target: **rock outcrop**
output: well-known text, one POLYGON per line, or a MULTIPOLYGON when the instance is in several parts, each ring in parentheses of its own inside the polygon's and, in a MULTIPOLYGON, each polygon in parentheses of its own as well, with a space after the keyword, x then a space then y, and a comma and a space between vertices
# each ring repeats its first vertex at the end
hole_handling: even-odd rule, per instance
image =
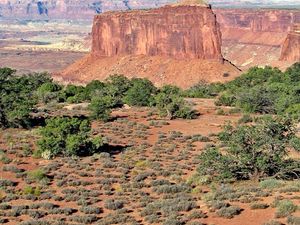
POLYGON ((225 40, 235 41, 239 43, 246 43, 266 45, 271 45, 275 46, 281 45, 287 34, 295 22, 296 23, 300 23, 300 10, 257 9, 217 9, 214 11, 217 15, 217 19, 221 26, 221 30, 223 35, 223 39, 225 40))
POLYGON ((62 77, 66 80, 83 83, 95 79, 105 79, 110 75, 115 73, 122 74, 129 77, 145 77, 149 79, 159 86, 165 84, 174 84, 186 88, 191 86, 202 80, 208 81, 224 81, 232 79, 239 74, 239 70, 228 62, 224 62, 221 51, 221 35, 216 18, 210 7, 201 4, 191 5, 179 4, 181 5, 166 6, 161 8, 148 10, 137 10, 122 12, 109 12, 95 16, 93 25, 92 40, 92 50, 91 54, 68 68, 62 73, 62 77))
POLYGON ((282 48, 281 55, 280 59, 284 61, 300 61, 300 24, 295 24, 293 27, 292 31, 289 33, 286 39, 283 44, 282 48))
POLYGON ((142 11, 114 12, 105 13, 95 16, 92 34, 93 39, 92 44, 92 54, 96 57, 106 57, 128 55, 165 56, 182 59, 206 59, 222 61, 221 46, 221 34, 215 16, 208 7, 182 5, 178 6, 167 6, 157 9, 142 11))
POLYGON ((221 27, 223 52, 224 57, 229 60, 240 68, 246 70, 250 67, 260 65, 258 66, 263 66, 267 65, 281 67, 279 68, 284 69, 290 65, 290 63, 280 61, 281 49, 286 38, 294 23, 300 23, 300 10, 259 9, 216 9, 213 11, 217 14, 217 19, 221 27))

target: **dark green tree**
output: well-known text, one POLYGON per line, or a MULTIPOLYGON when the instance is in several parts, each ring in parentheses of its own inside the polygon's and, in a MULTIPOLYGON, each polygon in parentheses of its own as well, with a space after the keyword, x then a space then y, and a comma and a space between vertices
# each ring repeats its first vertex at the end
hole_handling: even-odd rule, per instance
POLYGON ((79 156, 91 155, 101 147, 102 143, 101 138, 91 138, 91 123, 87 120, 83 120, 75 118, 66 118, 60 117, 58 118, 51 118, 46 121, 46 126, 40 129, 41 139, 37 142, 38 146, 38 153, 44 158, 49 159, 53 158, 57 156, 70 156, 74 155, 79 156))
POLYGON ((0 68, 0 106, 1 110, 0 127, 4 128, 9 127, 27 127, 31 126, 31 120, 30 113, 35 109, 36 98, 34 97, 34 93, 43 83, 51 81, 50 77, 44 73, 39 73, 31 74, 20 76, 16 76, 15 73, 17 71, 7 68, 0 68))
POLYGON ((102 82, 98 80, 94 80, 92 81, 86 85, 85 90, 85 95, 88 96, 88 100, 91 100, 94 96, 100 94, 98 93, 103 93, 105 86, 106 85, 102 82))
POLYGON ((154 95, 156 91, 156 89, 152 82, 146 79, 136 78, 131 80, 132 85, 126 93, 124 98, 124 102, 132 106, 150 106, 153 104, 154 100, 154 95))
POLYGON ((114 103, 112 97, 108 96, 96 96, 94 97, 93 97, 89 106, 89 108, 91 112, 91 118, 94 119, 105 121, 105 122, 109 120, 110 119, 111 111, 112 107, 113 109, 114 103))
POLYGON ((180 91, 178 88, 171 86, 166 86, 161 89, 161 91, 155 97, 155 103, 162 116, 166 116, 167 118, 172 119, 177 118, 192 119, 196 117, 196 113, 180 95, 180 91))
POLYGON ((268 116, 258 119, 256 124, 239 125, 235 128, 229 125, 220 133, 219 138, 222 143, 222 149, 216 148, 210 148, 201 154, 200 159, 200 163, 198 171, 202 175, 208 175, 213 179, 224 180, 228 179, 243 180, 251 179, 256 180, 266 177, 273 176, 279 178, 285 178, 290 175, 295 176, 295 174, 300 174, 300 170, 296 167, 291 167, 292 163, 288 158, 288 148, 291 147, 291 143, 297 146, 300 140, 295 135, 295 129, 291 119, 279 117, 273 118, 268 116))
POLYGON ((104 89, 102 93, 102 96, 110 96, 111 99, 114 107, 118 107, 123 105, 123 99, 126 93, 129 89, 131 86, 131 82, 129 79, 122 75, 112 75, 105 80, 106 82, 105 88, 104 89))
POLYGON ((53 100, 58 100, 59 95, 60 93, 58 92, 62 90, 62 87, 59 85, 53 82, 47 82, 43 84, 37 89, 36 94, 40 101, 44 103, 47 103, 53 100))
POLYGON ((298 82, 300 82, 300 62, 297 62, 287 69, 285 73, 287 78, 289 82, 293 83, 298 82))
POLYGON ((273 98, 277 97, 274 95, 265 88, 267 87, 261 86, 256 86, 246 91, 241 92, 238 96, 238 100, 236 105, 243 109, 244 109, 245 112, 251 113, 255 112, 265 114, 275 113, 276 109, 275 108, 275 99, 273 98))

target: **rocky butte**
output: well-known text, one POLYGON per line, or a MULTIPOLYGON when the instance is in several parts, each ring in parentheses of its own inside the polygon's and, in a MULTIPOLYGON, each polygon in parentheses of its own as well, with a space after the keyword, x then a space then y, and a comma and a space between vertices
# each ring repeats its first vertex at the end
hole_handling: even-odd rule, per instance
POLYGON ((85 82, 95 79, 104 79, 110 75, 116 73, 125 75, 129 77, 145 77, 149 79, 157 85, 170 84, 178 85, 184 88, 191 86, 202 80, 209 81, 223 81, 231 79, 238 75, 239 71, 232 65, 223 59, 221 51, 221 33, 215 16, 210 7, 206 5, 200 4, 196 1, 186 1, 182 3, 149 10, 137 10, 122 12, 108 12, 95 16, 93 24, 92 37, 92 51, 88 56, 66 69, 62 74, 63 78, 72 81, 85 82))
POLYGON ((295 24, 290 32, 287 37, 283 44, 282 50, 281 53, 281 60, 286 61, 300 61, 300 24, 295 24))

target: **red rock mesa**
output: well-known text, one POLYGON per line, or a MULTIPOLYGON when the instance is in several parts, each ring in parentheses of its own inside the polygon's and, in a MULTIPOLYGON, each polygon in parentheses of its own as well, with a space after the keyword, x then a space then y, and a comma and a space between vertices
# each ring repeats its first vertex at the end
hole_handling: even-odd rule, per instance
POLYGON ((238 75, 239 71, 228 62, 224 63, 221 51, 221 33, 215 16, 209 6, 191 4, 193 5, 178 4, 149 10, 138 10, 122 12, 109 12, 95 16, 93 25, 92 38, 92 51, 90 55, 66 69, 62 74, 64 79, 68 79, 74 81, 86 82, 93 79, 103 79, 112 74, 116 73, 123 74, 129 77, 146 77, 152 81, 157 85, 170 84, 174 84, 186 88, 202 80, 211 81, 223 81, 231 79, 238 75))
POLYGON ((163 8, 141 11, 131 11, 124 13, 120 12, 110 13, 106 13, 94 17, 93 31, 92 54, 96 56, 103 56, 136 55, 159 56, 166 56, 174 58, 223 60, 221 52, 221 34, 214 15, 211 10, 205 7, 193 6, 180 6, 176 7, 170 6, 161 7, 163 8))

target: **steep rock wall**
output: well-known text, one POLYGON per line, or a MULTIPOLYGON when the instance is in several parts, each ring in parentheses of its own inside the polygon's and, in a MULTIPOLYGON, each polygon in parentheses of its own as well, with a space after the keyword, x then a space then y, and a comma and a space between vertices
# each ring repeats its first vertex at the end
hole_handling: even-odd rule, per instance
POLYGON ((108 56, 129 55, 165 56, 184 59, 206 59, 222 61, 221 46, 221 34, 215 16, 210 8, 201 6, 193 6, 184 5, 180 6, 167 6, 156 9, 141 11, 115 12, 110 12, 95 16, 92 34, 93 39, 92 44, 92 54, 96 57, 108 56))
POLYGON ((206 6, 188 5, 181 5, 167 6, 157 9, 120 12, 110 12, 95 16, 92 34, 92 53, 75 63, 56 76, 54 77, 59 80, 63 79, 64 81, 85 83, 95 79, 103 80, 112 74, 122 74, 130 78, 137 77, 142 77, 151 80, 155 85, 160 86, 167 84, 171 84, 186 88, 190 87, 201 81, 214 82, 218 81, 223 82, 233 79, 239 75, 240 71, 234 66, 226 61, 224 62, 221 52, 221 35, 218 24, 215 16, 210 8, 206 6))
POLYGON ((224 41, 235 41, 239 43, 259 44, 263 45, 276 46, 280 46, 283 42, 294 23, 300 23, 300 10, 290 10, 254 9, 215 9, 214 12, 216 13, 219 24, 220 23, 224 41))
POLYGON ((259 65, 260 66, 275 66, 284 69, 291 65, 292 61, 280 61, 283 43, 286 39, 289 32, 294 23, 298 23, 300 20, 300 10, 261 9, 214 9, 221 28, 222 36, 222 50, 223 56, 241 69, 246 70, 251 67, 259 65))
POLYGON ((296 25, 294 25, 293 29, 288 35, 286 39, 283 44, 282 48, 281 55, 280 59, 284 61, 300 61, 300 24, 296 25))

